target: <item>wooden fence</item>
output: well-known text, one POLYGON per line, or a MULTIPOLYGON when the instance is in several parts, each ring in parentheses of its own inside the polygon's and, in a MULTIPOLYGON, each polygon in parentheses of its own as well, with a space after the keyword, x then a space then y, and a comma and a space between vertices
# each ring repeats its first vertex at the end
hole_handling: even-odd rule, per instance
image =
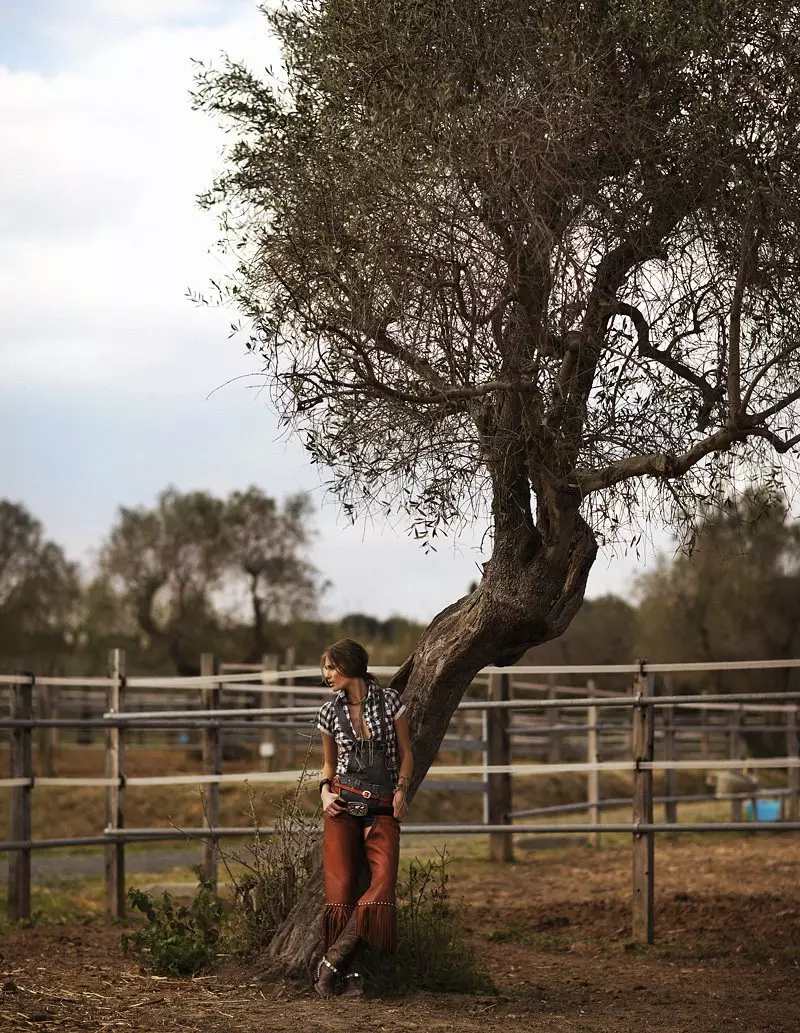
MULTIPOLYGON (((772 692, 705 696, 673 694, 669 679, 674 673, 707 670, 756 670, 800 666, 795 660, 706 665, 619 665, 601 668, 523 667, 484 670, 460 705, 442 749, 458 754, 461 764, 436 763, 422 787, 481 789, 484 800, 483 821, 475 824, 405 824, 404 834, 487 834, 492 859, 511 860, 514 833, 584 833, 598 846, 601 831, 630 832, 633 850, 633 938, 653 942, 654 838, 657 832, 759 830, 773 826, 741 820, 741 802, 758 791, 721 792, 732 806, 731 822, 679 823, 677 809, 682 800, 705 798, 676 796, 674 774, 681 769, 739 772, 743 764, 741 734, 746 728, 785 735, 786 752, 784 756, 747 759, 750 769, 787 769, 781 829, 800 830, 800 760, 798 756, 798 693, 772 692), (588 796, 584 802, 515 812, 512 808, 512 778, 569 773, 585 776, 588 796), (599 776, 604 770, 632 773, 632 822, 602 823, 602 810, 628 801, 600 799, 599 776), (520 823, 519 819, 544 816, 585 810, 589 821, 582 823, 520 823), (597 688, 595 678, 611 676, 631 678, 628 693, 597 688), (556 685, 559 674, 586 678, 584 687, 556 685), (654 798, 653 772, 665 772, 665 795, 654 798), (654 822, 654 803, 665 804, 665 822, 654 822), (480 752, 480 764, 465 763, 469 752, 480 752), (631 721, 606 720, 621 713, 631 721), (656 676, 664 679, 656 696, 656 676)), ((302 682, 318 676, 317 668, 280 670, 271 661, 256 671, 218 670, 211 655, 203 655, 200 678, 127 678, 123 651, 113 650, 107 678, 37 678, 30 674, 0 676, 9 709, 0 726, 10 731, 10 777, 0 782, 11 794, 9 839, 0 848, 10 852, 8 914, 13 920, 30 916, 31 850, 64 846, 105 845, 107 913, 121 917, 125 906, 125 843, 182 838, 203 838, 205 877, 216 881, 216 840, 224 836, 247 836, 252 830, 219 826, 219 786, 226 783, 293 782, 302 774, 295 770, 273 770, 289 741, 291 758, 298 727, 308 727, 325 690, 302 682), (105 789, 105 827, 101 836, 31 841, 31 795, 34 788, 91 785, 105 789), (206 826, 194 830, 125 828, 125 793, 128 786, 195 784, 206 786, 206 826), (143 735, 197 732, 202 750, 202 772, 193 775, 125 777, 125 754, 136 731, 143 735), (52 730, 69 729, 104 733, 105 777, 73 778, 55 775, 52 730), (226 774, 223 770, 223 738, 245 733, 259 737, 259 755, 266 770, 226 774), (60 716, 56 692, 102 693, 103 711, 87 715, 84 696, 81 716, 60 716), (47 746, 39 751, 49 775, 34 774, 33 733, 47 746), (162 704, 154 709, 131 709, 133 696, 143 691, 162 704), (253 693, 279 697, 277 706, 253 707, 253 693), (49 706, 44 717, 35 697, 44 689, 49 706), (186 707, 187 694, 195 695, 196 707, 186 707)), ((374 668, 377 675, 390 675, 394 668, 374 668)))

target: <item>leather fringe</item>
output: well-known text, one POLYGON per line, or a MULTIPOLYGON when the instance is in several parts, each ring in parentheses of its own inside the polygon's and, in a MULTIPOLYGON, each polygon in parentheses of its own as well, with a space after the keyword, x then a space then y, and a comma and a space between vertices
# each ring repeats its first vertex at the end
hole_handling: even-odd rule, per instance
POLYGON ((329 904, 324 907, 323 918, 324 944, 325 953, 340 936, 344 930, 353 912, 353 905, 329 904))
POLYGON ((356 929, 359 936, 374 946, 390 953, 395 953, 397 945, 397 916, 394 904, 376 902, 365 902, 356 906, 356 929))

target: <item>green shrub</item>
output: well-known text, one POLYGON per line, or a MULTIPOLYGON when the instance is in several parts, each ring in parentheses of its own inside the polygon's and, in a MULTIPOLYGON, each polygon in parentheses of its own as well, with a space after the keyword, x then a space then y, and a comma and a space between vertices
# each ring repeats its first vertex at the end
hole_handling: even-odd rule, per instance
POLYGON ((122 950, 132 955, 158 975, 177 976, 193 975, 212 963, 215 959, 222 917, 222 906, 214 891, 213 885, 205 881, 201 866, 194 869, 200 884, 193 900, 188 905, 176 905, 167 891, 160 899, 153 899, 148 893, 132 888, 128 892, 131 907, 143 913, 147 921, 144 927, 131 934, 126 933, 121 936, 122 950))
POLYGON ((379 954, 368 948, 362 962, 371 996, 398 994, 414 989, 462 993, 494 993, 496 989, 490 977, 478 964, 473 952, 466 941, 464 925, 465 906, 450 899, 447 869, 452 860, 444 850, 435 858, 425 862, 414 860, 398 881, 397 893, 398 913, 398 948, 394 957, 379 954))

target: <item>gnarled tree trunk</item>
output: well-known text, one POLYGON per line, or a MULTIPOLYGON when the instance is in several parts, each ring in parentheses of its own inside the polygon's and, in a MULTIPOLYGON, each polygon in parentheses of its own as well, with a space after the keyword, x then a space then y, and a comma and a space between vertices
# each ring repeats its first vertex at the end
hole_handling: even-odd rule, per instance
MULTIPOLYGON (((482 582, 474 592, 442 611, 425 630, 415 651, 392 680, 409 708, 412 747, 415 759, 412 793, 417 789, 436 756, 452 716, 474 676, 488 664, 514 664, 528 648, 562 634, 580 606, 597 547, 591 529, 576 513, 571 520, 571 533, 561 547, 545 547, 538 533, 528 534, 517 528, 517 533, 498 536, 492 559, 487 563, 482 582)), ((321 950, 321 923, 322 889, 321 868, 319 864, 304 896, 276 934, 266 953, 287 975, 302 977, 310 973, 321 950)))

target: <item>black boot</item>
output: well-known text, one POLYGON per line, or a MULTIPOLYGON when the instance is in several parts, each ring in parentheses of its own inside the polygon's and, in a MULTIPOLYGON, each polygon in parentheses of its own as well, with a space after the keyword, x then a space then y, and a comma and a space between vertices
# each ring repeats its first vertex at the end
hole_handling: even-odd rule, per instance
POLYGON ((365 997, 364 978, 362 967, 363 942, 359 940, 358 944, 345 964, 344 968, 340 970, 341 980, 341 996, 345 998, 361 998, 365 997))
POLYGON ((339 970, 324 956, 318 964, 316 978, 314 984, 314 988, 318 995, 322 997, 330 997, 339 993, 339 970))
POLYGON ((327 997, 339 994, 344 988, 343 983, 349 960, 358 946, 360 940, 355 927, 355 915, 353 915, 343 931, 319 963, 314 988, 320 996, 327 997))

